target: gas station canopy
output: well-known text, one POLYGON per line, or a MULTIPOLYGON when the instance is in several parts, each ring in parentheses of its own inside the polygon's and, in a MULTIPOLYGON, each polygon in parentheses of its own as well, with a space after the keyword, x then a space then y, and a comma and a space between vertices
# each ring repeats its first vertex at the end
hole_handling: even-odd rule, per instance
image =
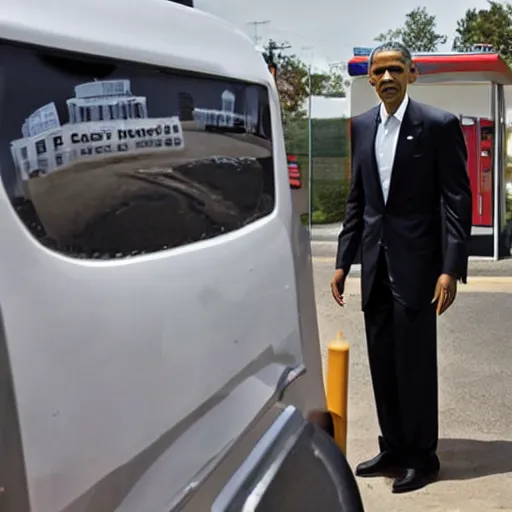
MULTIPOLYGON (((427 83, 432 82, 439 82, 439 74, 447 77, 447 81, 460 81, 464 73, 463 80, 469 82, 489 82, 502 85, 512 85, 512 72, 504 60, 497 53, 485 52, 455 53, 417 53, 412 55, 419 72, 419 82, 427 83)), ((354 48, 354 57, 348 62, 348 72, 351 77, 365 76, 368 72, 368 59, 372 49, 354 48)))

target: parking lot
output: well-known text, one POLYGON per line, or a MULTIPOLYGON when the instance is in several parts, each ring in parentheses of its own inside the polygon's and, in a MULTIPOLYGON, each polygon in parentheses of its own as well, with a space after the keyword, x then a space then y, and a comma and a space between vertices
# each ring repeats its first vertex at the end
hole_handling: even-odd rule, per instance
MULTIPOLYGON (((440 422, 441 434, 439 453, 442 465, 440 481, 418 492, 406 495, 391 495, 391 482, 384 479, 358 479, 367 512, 414 512, 418 511, 471 512, 512 511, 512 276, 512 265, 510 261, 502 263, 472 261, 468 286, 460 286, 457 302, 439 321, 440 422)), ((367 361, 357 271, 347 284, 345 308, 341 309, 331 300, 329 285, 334 265, 333 245, 313 243, 316 296, 322 349, 325 357, 328 342, 340 329, 350 345, 349 422, 348 459, 352 466, 376 454, 378 430, 367 361)))

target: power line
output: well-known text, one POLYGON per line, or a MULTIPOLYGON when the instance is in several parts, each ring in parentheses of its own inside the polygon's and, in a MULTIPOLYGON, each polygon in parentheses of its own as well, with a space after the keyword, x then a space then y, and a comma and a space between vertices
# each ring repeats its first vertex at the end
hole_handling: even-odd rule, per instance
POLYGON ((273 50, 286 50, 292 48, 290 44, 286 42, 280 45, 275 44, 275 41, 274 44, 270 45, 273 50))
POLYGON ((254 29, 253 41, 254 41, 255 46, 258 46, 261 39, 261 37, 259 34, 259 27, 268 25, 272 21, 268 20, 263 20, 259 21, 254 21, 246 23, 249 25, 252 25, 254 29))

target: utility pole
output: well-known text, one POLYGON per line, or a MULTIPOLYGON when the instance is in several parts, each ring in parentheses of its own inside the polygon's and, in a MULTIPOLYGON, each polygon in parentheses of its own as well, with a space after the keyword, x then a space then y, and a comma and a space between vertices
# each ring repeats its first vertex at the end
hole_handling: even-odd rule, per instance
POLYGON ((284 43, 279 46, 276 44, 274 44, 272 49, 275 50, 283 50, 290 49, 291 47, 291 45, 287 43, 284 43))
POLYGON ((258 46, 261 39, 261 37, 259 34, 259 27, 261 26, 265 26, 269 24, 270 24, 270 20, 264 20, 260 21, 254 21, 246 23, 249 25, 252 25, 254 29, 254 34, 253 39, 255 46, 258 46))
POLYGON ((278 67, 277 64, 282 54, 276 54, 276 51, 281 50, 285 50, 291 48, 291 47, 288 43, 284 43, 278 46, 274 40, 270 40, 268 46, 265 50, 264 55, 272 75, 276 78, 277 76, 278 67))
POLYGON ((273 40, 272 39, 269 43, 268 47, 269 55, 270 58, 273 59, 277 56, 273 53, 280 50, 286 50, 291 48, 292 47, 288 43, 284 43, 280 45, 276 45, 278 44, 273 40))
POLYGON ((311 68, 311 64, 309 64, 308 69, 308 87, 309 91, 308 104, 308 201, 309 205, 308 218, 308 226, 309 230, 310 240, 312 239, 312 215, 313 211, 312 198, 313 200, 312 191, 312 176, 313 172, 312 157, 312 89, 311 68))
MULTIPOLYGON (((312 174, 313 172, 312 159, 312 99, 311 58, 307 68, 308 74, 307 73, 308 84, 308 224, 310 240, 312 236, 312 174)), ((307 50, 312 51, 313 47, 303 47, 302 50, 307 50)))

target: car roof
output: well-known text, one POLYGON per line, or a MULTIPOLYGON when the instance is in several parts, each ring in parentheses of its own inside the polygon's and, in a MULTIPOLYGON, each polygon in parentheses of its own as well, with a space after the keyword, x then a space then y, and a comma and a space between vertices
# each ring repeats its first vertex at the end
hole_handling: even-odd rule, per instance
POLYGON ((1 39, 126 60, 268 84, 271 78, 261 54, 246 35, 226 22, 202 11, 165 0, 142 0, 138 2, 121 0, 3 0, 0 14, 1 39))

